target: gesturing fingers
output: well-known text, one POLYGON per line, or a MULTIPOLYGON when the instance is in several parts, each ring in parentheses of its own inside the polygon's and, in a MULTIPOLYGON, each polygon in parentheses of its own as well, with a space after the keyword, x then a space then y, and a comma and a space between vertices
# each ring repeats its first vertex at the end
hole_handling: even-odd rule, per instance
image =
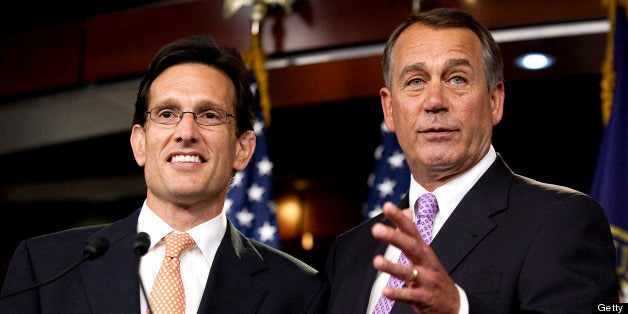
POLYGON ((383 207, 384 214, 397 228, 381 223, 375 224, 371 230, 374 237, 381 241, 388 243, 401 250, 407 259, 409 263, 398 263, 387 260, 381 255, 376 256, 373 261, 374 267, 381 272, 385 272, 405 282, 404 286, 400 288, 385 287, 382 293, 387 297, 393 300, 410 303, 418 311, 433 309, 457 311, 460 301, 457 288, 431 248, 422 238, 414 222, 412 211, 408 210, 402 210, 393 204, 388 202, 383 207))
POLYGON ((388 219, 396 225, 396 228, 387 226, 380 223, 373 225, 372 232, 373 236, 379 240, 391 244, 405 252, 410 260, 420 257, 422 251, 427 247, 421 237, 412 218, 413 214, 411 210, 401 210, 396 206, 389 202, 384 204, 383 209, 384 213, 388 219))

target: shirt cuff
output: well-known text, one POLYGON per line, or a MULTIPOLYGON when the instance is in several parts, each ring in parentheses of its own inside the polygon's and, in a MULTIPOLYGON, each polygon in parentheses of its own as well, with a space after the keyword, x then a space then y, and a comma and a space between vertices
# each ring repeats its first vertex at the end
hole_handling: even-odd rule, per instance
POLYGON ((468 300, 466 294, 463 289, 456 284, 455 285, 459 293, 460 305, 458 313, 461 314, 468 314, 469 312, 469 307, 468 300))

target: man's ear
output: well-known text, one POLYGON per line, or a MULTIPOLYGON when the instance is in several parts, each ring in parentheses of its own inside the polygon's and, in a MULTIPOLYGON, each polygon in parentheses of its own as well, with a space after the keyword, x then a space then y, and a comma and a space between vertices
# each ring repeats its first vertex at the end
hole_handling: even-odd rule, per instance
POLYGON ((233 168, 238 171, 240 171, 244 169, 250 160, 255 150, 256 144, 256 137, 254 131, 248 130, 239 137, 237 141, 236 152, 235 157, 233 163, 233 168))
POLYGON ((492 91, 490 96, 491 108, 493 122, 493 126, 497 125, 501 120, 503 116, 504 105, 505 95, 505 86, 503 80, 494 87, 492 91))
POLYGON ((392 95, 387 87, 382 87, 379 92, 383 115, 384 117, 384 121, 389 131, 393 132, 395 131, 393 115, 392 99, 392 95))
POLYGON ((132 129, 130 138, 130 142, 136 162, 140 167, 143 167, 145 163, 145 136, 146 138, 145 129, 141 125, 135 124, 132 129))

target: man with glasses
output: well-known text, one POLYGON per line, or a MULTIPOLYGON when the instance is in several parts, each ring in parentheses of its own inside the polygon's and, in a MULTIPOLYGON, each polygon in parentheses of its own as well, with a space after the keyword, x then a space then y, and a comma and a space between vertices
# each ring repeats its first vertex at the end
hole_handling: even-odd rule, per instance
POLYGON ((166 302, 170 295, 179 295, 177 313, 299 313, 317 312, 313 307, 322 286, 322 279, 316 270, 291 256, 248 238, 235 229, 223 209, 228 189, 235 174, 246 167, 255 148, 253 100, 244 63, 236 50, 218 45, 210 36, 195 36, 181 39, 163 47, 154 57, 139 86, 130 140, 135 160, 144 170, 147 192, 143 205, 126 218, 108 225, 75 229, 26 240, 20 243, 10 264, 0 300, 0 313, 52 312, 57 313, 145 313, 149 310, 157 312, 171 304, 166 302), (179 285, 174 294, 158 295, 170 287, 161 283, 161 264, 168 251, 177 246, 186 248, 181 254, 167 259, 178 260, 180 268, 163 273, 175 278, 179 285), (82 263, 48 284, 9 295, 13 291, 53 277, 81 257, 81 250, 85 247, 86 257, 82 263))

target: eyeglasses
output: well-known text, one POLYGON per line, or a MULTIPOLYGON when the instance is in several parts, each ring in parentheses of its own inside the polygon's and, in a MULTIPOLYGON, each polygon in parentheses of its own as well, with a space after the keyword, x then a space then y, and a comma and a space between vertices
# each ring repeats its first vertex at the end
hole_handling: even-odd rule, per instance
POLYGON ((214 126, 228 123, 228 117, 235 119, 236 116, 218 108, 204 108, 194 112, 188 111, 183 111, 179 108, 167 107, 158 107, 144 113, 148 114, 151 120, 159 124, 170 125, 178 124, 182 119, 184 114, 188 113, 193 115, 194 119, 198 124, 208 126, 214 126))

